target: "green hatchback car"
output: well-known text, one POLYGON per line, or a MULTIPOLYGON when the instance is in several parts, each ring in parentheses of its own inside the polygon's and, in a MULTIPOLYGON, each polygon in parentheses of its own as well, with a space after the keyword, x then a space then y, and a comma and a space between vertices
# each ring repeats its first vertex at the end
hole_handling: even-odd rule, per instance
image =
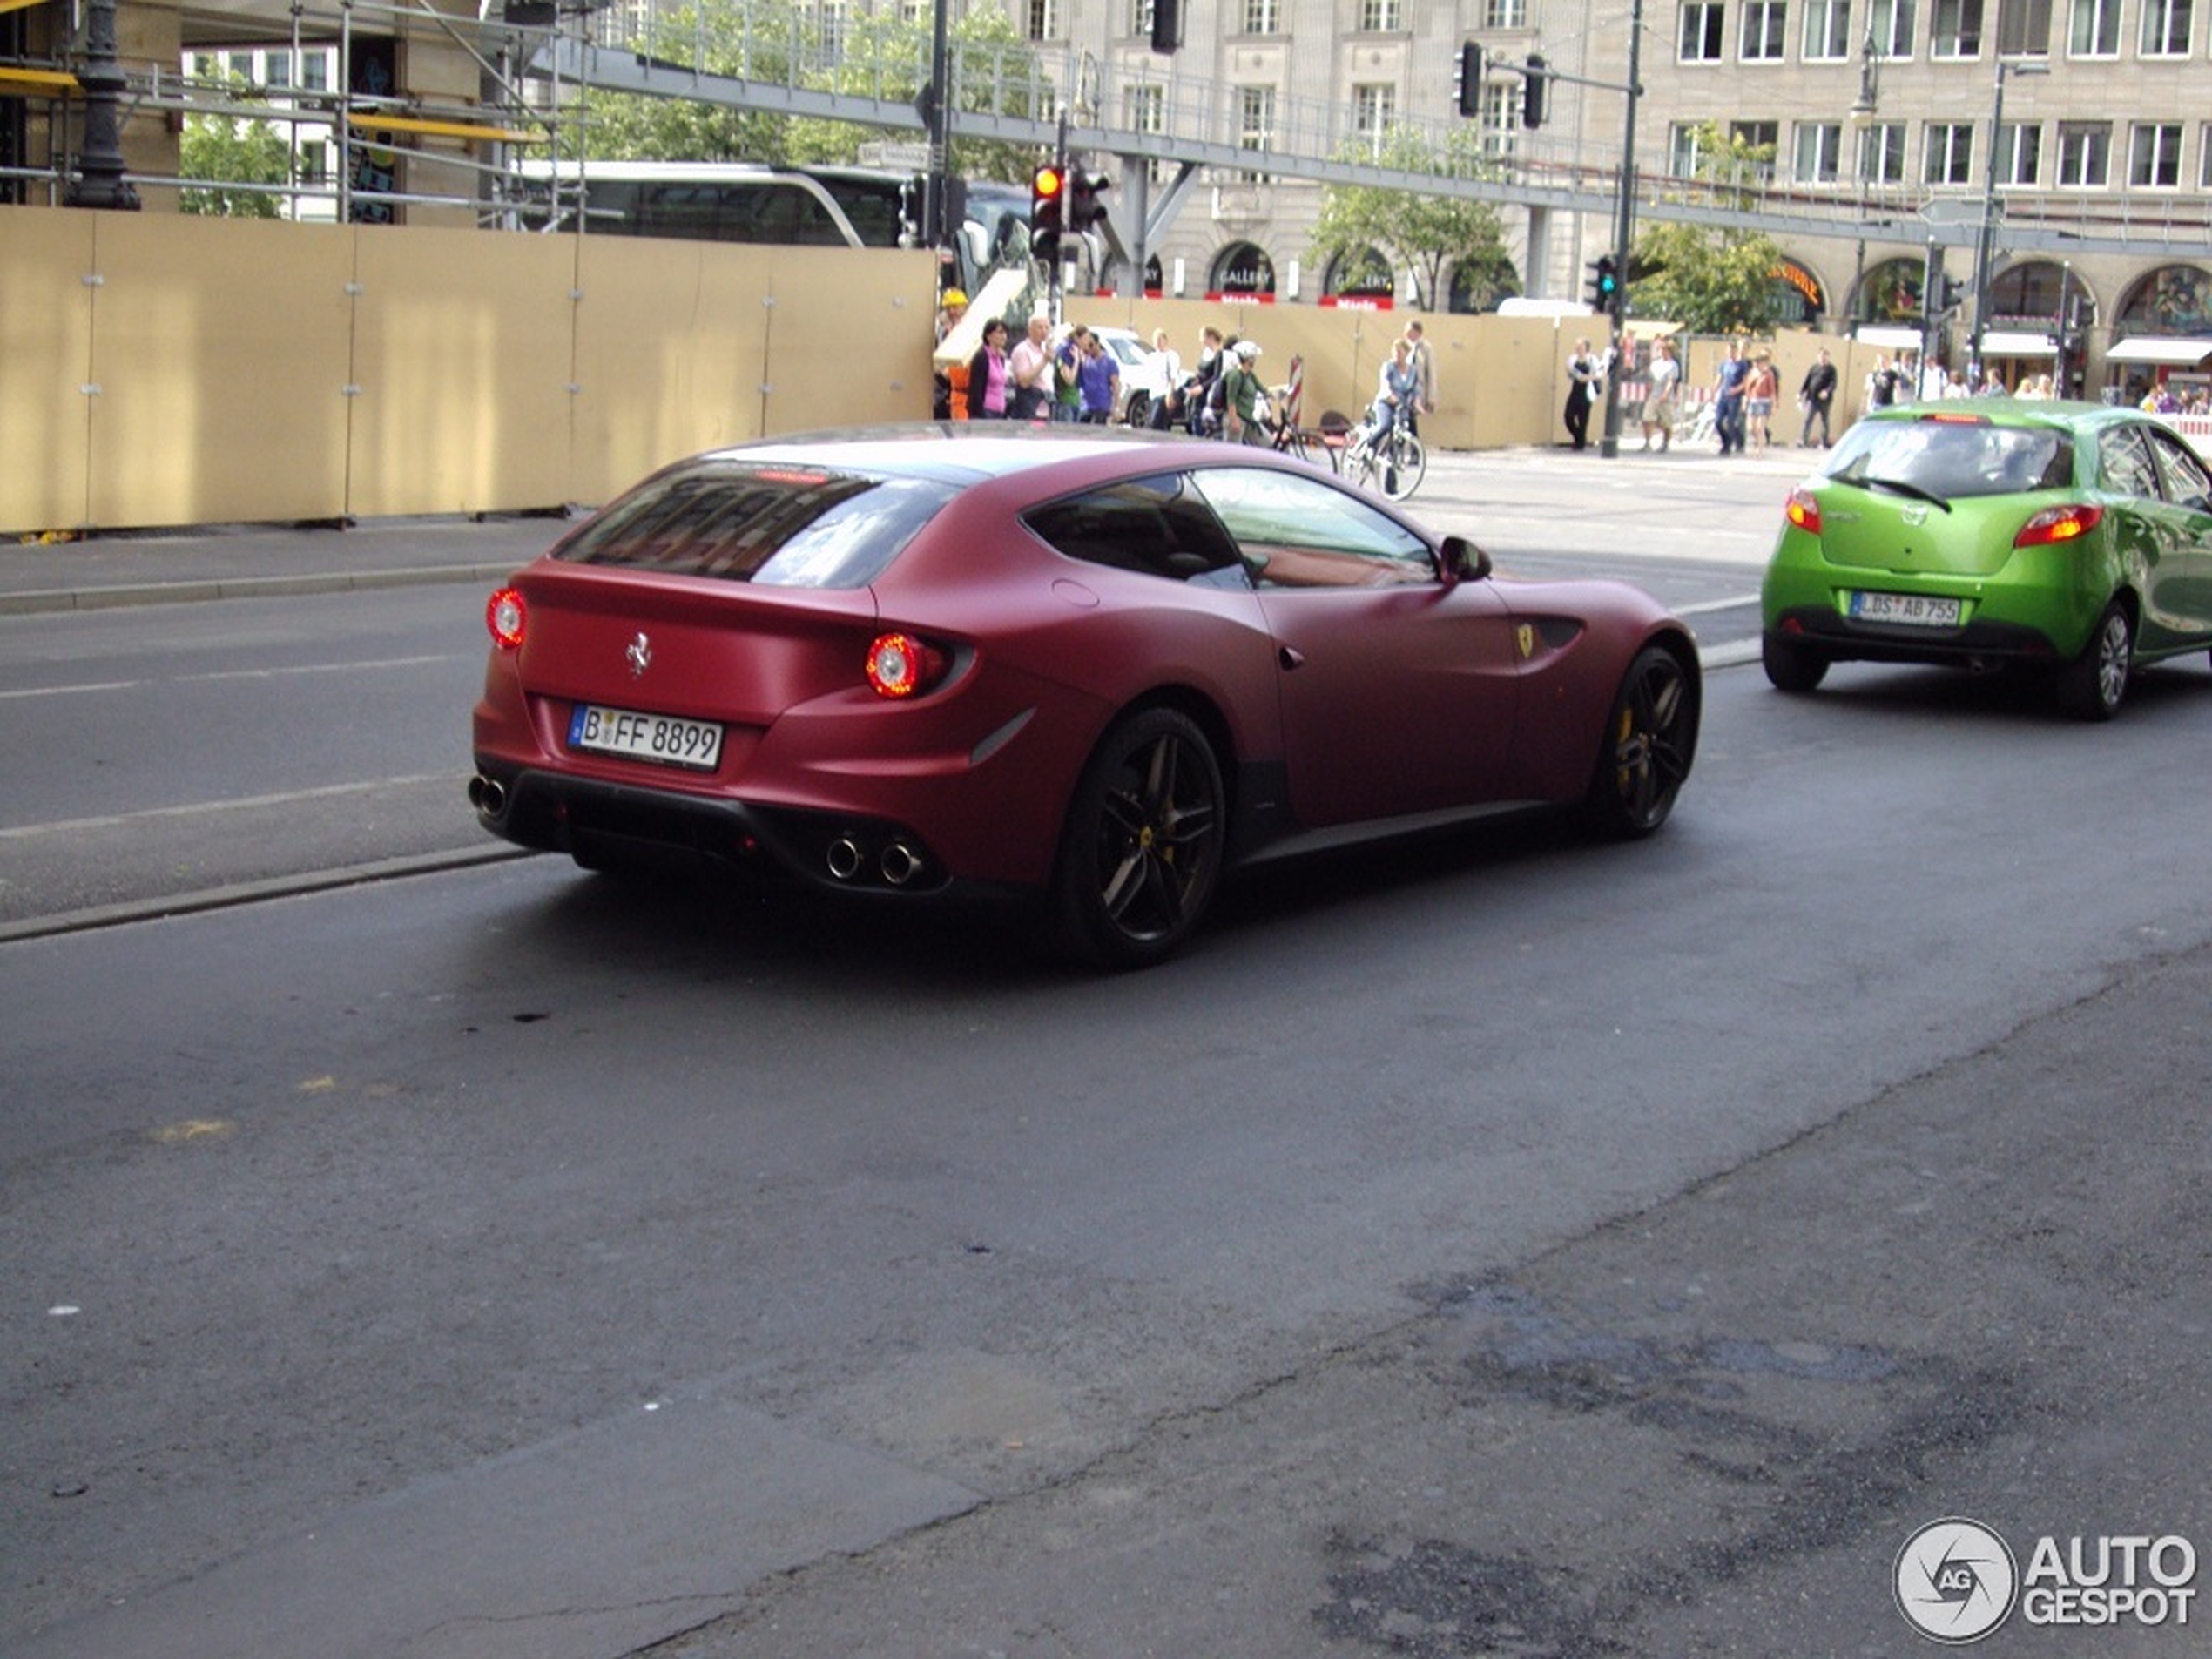
POLYGON ((1813 476, 1792 492, 1763 588, 1763 663, 1770 683, 1785 691, 1811 691, 1837 660, 1952 664, 1977 669, 2022 664, 2050 670, 2063 709, 2082 719, 2108 719, 2119 710, 2135 665, 2212 646, 2212 472, 2168 426, 2139 411, 2075 402, 1975 399, 1884 409, 1857 421, 1813 476))

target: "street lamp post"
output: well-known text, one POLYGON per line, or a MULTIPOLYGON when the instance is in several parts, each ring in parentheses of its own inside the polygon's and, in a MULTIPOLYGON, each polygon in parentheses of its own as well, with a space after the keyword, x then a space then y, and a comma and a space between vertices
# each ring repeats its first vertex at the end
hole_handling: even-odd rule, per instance
POLYGON ((1970 389, 1979 390, 1983 378, 1983 343, 1987 332, 1993 227, 1999 209, 1999 163, 2006 74, 2042 76, 2050 72, 2047 63, 2039 59, 2006 59, 2000 56, 1995 59, 1995 76, 1984 199, 1977 238, 1973 292, 1974 313, 1968 359, 1970 389))

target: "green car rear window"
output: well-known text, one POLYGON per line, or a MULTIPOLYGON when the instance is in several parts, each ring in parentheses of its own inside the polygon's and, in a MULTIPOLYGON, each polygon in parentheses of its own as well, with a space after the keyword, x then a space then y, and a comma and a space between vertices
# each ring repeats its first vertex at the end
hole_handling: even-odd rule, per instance
POLYGON ((858 588, 873 581, 954 493, 942 483, 920 480, 874 477, 786 465, 750 465, 718 462, 679 469, 654 477, 607 507, 553 551, 562 561, 799 588, 858 588))
POLYGON ((1822 470, 1826 477, 1862 484, 1899 483, 1947 501, 2070 487, 2074 482, 2073 448, 2068 435, 2050 428, 1997 425, 1973 419, 1932 415, 1898 421, 1863 421, 1854 427, 1822 470))

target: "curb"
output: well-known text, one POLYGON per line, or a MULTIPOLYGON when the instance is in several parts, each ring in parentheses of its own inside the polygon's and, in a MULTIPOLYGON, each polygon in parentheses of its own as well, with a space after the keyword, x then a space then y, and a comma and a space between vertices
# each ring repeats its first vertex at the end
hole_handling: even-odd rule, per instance
POLYGON ((78 589, 36 590, 0 596, 0 615, 24 615, 93 610, 144 605, 361 591, 422 584, 500 582, 517 567, 513 559, 491 563, 271 577, 246 577, 122 584, 78 589))

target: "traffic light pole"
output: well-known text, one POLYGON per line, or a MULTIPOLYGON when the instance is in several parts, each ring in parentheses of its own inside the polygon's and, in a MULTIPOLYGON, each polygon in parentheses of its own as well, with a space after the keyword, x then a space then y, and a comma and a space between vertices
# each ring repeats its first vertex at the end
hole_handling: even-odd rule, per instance
MULTIPOLYGON (((1643 0, 1632 0, 1627 83, 1615 83, 1572 74, 1551 67, 1543 58, 1531 56, 1526 66, 1501 65, 1521 73, 1525 82, 1552 81, 1622 92, 1626 98, 1625 128, 1617 189, 1614 256, 1618 279, 1603 312, 1611 327, 1614 362, 1606 380, 1603 428, 1599 447, 1601 455, 1610 458, 1618 455, 1621 421, 1620 381, 1628 304, 1628 269, 1634 230, 1635 141, 1638 103, 1641 96, 1640 64, 1643 0)), ((1541 95, 1529 95, 1526 107, 1532 111, 1540 106, 1541 95)), ((1525 118, 1528 125, 1537 124, 1534 115, 1525 118)))
POLYGON ((1614 361, 1607 380, 1603 430, 1599 447, 1602 457, 1614 459, 1620 453, 1622 374, 1630 365, 1625 361, 1628 274, 1634 229, 1635 144, 1637 110, 1640 95, 1640 54, 1642 19, 1642 0, 1633 0, 1626 94, 1626 116, 1618 194, 1615 239, 1618 277, 1610 308, 1614 361))

